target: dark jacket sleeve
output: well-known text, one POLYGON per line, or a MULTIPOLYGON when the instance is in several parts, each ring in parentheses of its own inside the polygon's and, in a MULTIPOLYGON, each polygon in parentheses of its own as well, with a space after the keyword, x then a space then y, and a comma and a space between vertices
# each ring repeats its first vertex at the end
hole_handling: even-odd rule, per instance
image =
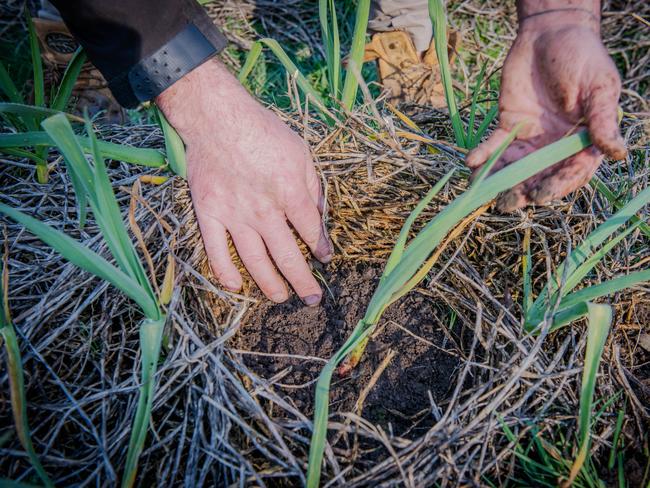
POLYGON ((227 41, 196 0, 55 0, 51 1, 60 12, 65 24, 83 47, 92 63, 101 71, 116 99, 125 107, 133 107, 144 101, 151 100, 183 76, 223 49, 227 41))

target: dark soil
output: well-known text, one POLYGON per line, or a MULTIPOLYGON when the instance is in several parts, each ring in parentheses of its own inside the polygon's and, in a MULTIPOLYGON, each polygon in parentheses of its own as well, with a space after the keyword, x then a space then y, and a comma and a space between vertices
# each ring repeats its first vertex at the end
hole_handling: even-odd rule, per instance
MULTIPOLYGON (((391 348, 397 353, 364 402, 363 417, 395 435, 415 437, 434 423, 430 395, 437 406, 443 405, 453 389, 459 363, 453 338, 448 331, 443 331, 445 309, 431 299, 413 291, 385 312, 379 326, 384 328, 370 342, 359 366, 345 378, 334 375, 331 393, 331 412, 353 412, 357 398, 391 348), (395 323, 434 345, 427 344, 399 329, 395 323)), ((381 267, 372 265, 344 263, 337 266, 331 265, 319 271, 328 283, 321 305, 315 308, 307 308, 296 297, 281 305, 263 300, 245 316, 238 340, 240 349, 268 353, 314 356, 329 359, 343 343, 364 312, 381 274, 381 267)), ((285 385, 302 385, 316 379, 325 363, 292 358, 244 355, 244 362, 261 377, 269 379, 288 368, 290 372, 277 381, 285 385)), ((301 388, 284 388, 283 393, 306 415, 312 415, 315 383, 301 388)))

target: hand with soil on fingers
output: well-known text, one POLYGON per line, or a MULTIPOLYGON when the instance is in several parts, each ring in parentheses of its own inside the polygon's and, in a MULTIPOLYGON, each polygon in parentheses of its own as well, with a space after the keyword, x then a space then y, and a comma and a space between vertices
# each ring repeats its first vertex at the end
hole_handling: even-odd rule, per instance
POLYGON ((533 177, 500 196, 497 203, 500 211, 512 211, 530 204, 544 204, 563 197, 589 182, 605 155, 617 160, 626 158, 626 148, 618 129, 618 103, 621 87, 619 75, 600 38, 599 15, 599 2, 589 1, 562 2, 549 0, 538 2, 518 1, 520 24, 518 35, 504 63, 499 104, 500 120, 499 128, 482 144, 467 156, 467 165, 475 171, 482 166, 518 123, 523 124, 515 140, 492 171, 496 171, 534 151, 584 127, 588 129, 593 146, 533 177))
POLYGON ((288 299, 288 291, 276 268, 283 274, 306 305, 315 306, 320 302, 322 292, 294 238, 288 222, 295 228, 317 259, 325 263, 332 259, 333 249, 320 216, 323 209, 321 186, 308 148, 302 140, 274 114, 256 102, 220 62, 213 60, 205 63, 181 79, 157 97, 156 102, 187 145, 188 179, 194 206, 211 267, 221 284, 234 292, 242 287, 242 277, 230 258, 226 232, 230 233, 241 260, 266 296, 277 303, 288 299))

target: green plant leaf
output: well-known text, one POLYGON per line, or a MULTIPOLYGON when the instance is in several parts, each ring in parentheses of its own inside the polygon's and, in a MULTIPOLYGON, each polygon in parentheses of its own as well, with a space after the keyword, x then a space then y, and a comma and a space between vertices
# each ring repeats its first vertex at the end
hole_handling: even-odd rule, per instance
POLYGON ((586 237, 583 241, 571 254, 562 266, 558 269, 557 276, 561 276, 565 272, 570 275, 581 264, 607 239, 621 226, 627 222, 642 208, 650 202, 650 186, 642 191, 615 214, 600 225, 586 237))
MULTIPOLYGON (((591 232, 573 251, 557 270, 552 281, 547 284, 535 301, 529 312, 530 316, 536 320, 543 316, 543 312, 547 303, 554 303, 559 285, 563 277, 567 278, 561 294, 568 294, 578 283, 604 256, 606 252, 598 253, 596 250, 615 232, 623 225, 632 219, 638 211, 650 202, 650 186, 642 191, 613 215, 591 232), (586 261, 587 265, 582 266, 586 261)), ((609 246, 605 246, 606 251, 620 241, 620 237, 609 246)))
POLYGON ((338 24, 334 0, 319 0, 319 16, 326 57, 329 86, 332 97, 339 98, 340 94, 341 72, 341 62, 340 41, 338 28, 338 24))
POLYGON ((92 174, 89 168, 81 147, 73 132, 71 136, 66 129, 70 127, 68 122, 67 127, 62 121, 68 121, 64 118, 53 116, 42 123, 43 127, 53 141, 59 148, 67 164, 75 192, 77 201, 77 208, 80 229, 84 226, 86 221, 89 189, 93 179, 92 174))
POLYGON ((23 104, 24 100, 21 94, 18 90, 10 76, 4 64, 0 60, 0 88, 10 102, 18 104, 23 104))
MULTIPOLYGON (((612 205, 617 209, 621 209, 624 205, 619 199, 600 178, 595 174, 590 181, 590 185, 605 197, 609 202, 612 205)), ((650 225, 644 222, 641 226, 641 230, 646 236, 650 237, 650 225)), ((631 222, 635 223, 641 220, 635 216, 631 218, 631 222)))
POLYGON ((185 179, 187 178, 187 166, 185 148, 183 141, 175 129, 169 123, 160 109, 156 108, 158 119, 164 135, 167 158, 170 169, 176 174, 185 179))
MULTIPOLYGON (((22 119, 26 119, 33 120, 39 123, 41 120, 61 112, 60 110, 44 107, 13 103, 0 103, 0 113, 16 115, 22 119)), ((71 114, 64 114, 71 120, 81 122, 84 120, 71 114)))
POLYGON ((362 68, 370 6, 371 0, 358 0, 355 20, 355 24, 350 52, 348 56, 348 68, 347 66, 342 95, 342 105, 347 110, 351 110, 356 98, 358 87, 358 81, 355 69, 360 73, 362 68))
POLYGON ((606 339, 611 326, 612 316, 612 309, 608 305, 585 303, 586 313, 588 317, 587 343, 580 395, 579 432, 580 446, 578 454, 571 468, 568 482, 569 486, 577 476, 589 455, 590 433, 593 399, 597 374, 606 339))
POLYGON ((435 184, 418 204, 410 214, 406 220, 401 230, 395 245, 386 263, 382 277, 382 279, 390 273, 401 258, 403 253, 410 230, 413 224, 420 214, 445 185, 453 175, 455 171, 451 170, 440 180, 435 184))
POLYGON ((585 131, 563 139, 530 154, 516 162, 485 178, 480 186, 480 191, 470 190, 453 201, 412 240, 399 263, 399 272, 395 269, 387 278, 382 287, 377 289, 368 307, 367 322, 374 323, 383 309, 383 304, 388 302, 411 276, 415 274, 420 266, 453 227, 466 216, 504 191, 518 184, 526 179, 587 147, 591 143, 585 131))
POLYGON ((48 476, 39 459, 32 442, 31 433, 27 417, 26 401, 21 356, 15 331, 10 323, 9 325, 0 326, 0 332, 5 344, 7 373, 10 385, 9 391, 16 432, 19 439, 28 456, 32 466, 46 487, 53 487, 54 485, 48 476))
POLYGON ((151 297, 155 302, 155 296, 135 249, 126 231, 116 199, 93 131, 88 119, 86 123, 86 128, 89 138, 94 161, 94 168, 90 165, 85 157, 69 123, 62 113, 46 119, 42 124, 46 131, 57 145, 63 155, 74 185, 78 200, 82 201, 84 208, 89 201, 106 242, 120 268, 140 285, 151 297))
POLYGON ((580 397, 580 408, 579 427, 580 437, 583 443, 589 437, 591 413, 597 373, 605 343, 611 326, 612 316, 612 309, 609 305, 587 303, 588 315, 588 335, 580 397))
MULTIPOLYGON (((98 141, 99 148, 103 156, 109 159, 131 163, 149 167, 162 167, 166 165, 165 159, 162 153, 154 149, 146 148, 139 148, 103 141, 98 141)), ((43 131, 31 131, 12 134, 0 134, 0 150, 7 148, 38 147, 50 147, 55 145, 49 135, 43 131)), ((90 141, 87 137, 79 136, 75 137, 85 153, 91 153, 91 148, 90 141)))
POLYGON ((577 267, 573 273, 567 278, 563 291, 563 295, 574 289, 591 270, 619 243, 640 226, 641 221, 630 226, 622 232, 617 235, 609 241, 577 267))
MULTIPOLYGON (((588 302, 602 297, 611 295, 622 290, 642 283, 646 283, 650 282, 650 270, 643 270, 624 275, 592 286, 581 289, 566 296, 561 300, 557 312, 553 318, 552 330, 555 330, 585 316, 587 312, 583 305, 588 302)), ((525 330, 529 332, 534 331, 541 324, 544 319, 543 312, 536 315, 531 314, 526 320, 525 325, 525 330)))
POLYGON ((433 25, 435 48, 440 68, 442 82, 449 112, 451 122, 457 145, 463 148, 468 148, 465 138, 465 133, 458 109, 454 92, 448 55, 447 24, 445 10, 441 0, 429 0, 428 4, 429 8, 429 14, 433 25))
POLYGON ((26 16, 30 49, 32 62, 34 89, 34 105, 41 107, 45 106, 44 93, 44 84, 42 60, 37 35, 30 15, 27 12, 26 16))
POLYGON ((259 58, 262 52, 263 46, 261 42, 254 42, 251 47, 247 55, 244 63, 238 75, 238 81, 243 84, 246 84, 246 81, 259 58))
POLYGON ((491 106, 477 130, 474 135, 473 142, 474 146, 478 146, 484 134, 498 113, 498 105, 494 104, 496 105, 491 106))
POLYGON ((96 202, 93 211, 99 215, 99 221, 107 243, 124 257, 125 261, 122 269, 139 283, 155 302, 156 297, 137 252, 129 236, 113 191, 104 161, 100 153, 96 138, 89 120, 86 120, 86 128, 93 150, 93 157, 95 162, 93 187, 96 195, 96 202))
POLYGON ((487 66, 487 61, 484 61, 477 77, 472 97, 470 108, 470 114, 467 129, 467 133, 465 138, 468 146, 468 148, 473 148, 477 145, 478 141, 474 136, 474 130, 475 118, 478 107, 478 99, 485 74, 487 66))
POLYGON ((40 221, 4 204, 0 204, 0 212, 17 222, 23 225, 40 239, 58 252, 71 263, 114 285, 139 305, 146 317, 160 317, 160 312, 157 304, 141 286, 129 276, 89 249, 60 231, 40 221))
POLYGON ((617 419, 612 442, 612 447, 610 452, 610 456, 608 462, 608 469, 611 470, 614 468, 615 460, 619 442, 620 434, 622 430, 623 423, 625 419, 625 408, 623 407, 618 411, 617 419))
POLYGON ((522 126, 522 123, 518 123, 512 130, 504 140, 481 167, 476 174, 468 192, 469 196, 480 188, 484 180, 491 172, 495 165, 508 147, 516 137, 522 126))
POLYGON ((10 148, 5 148, 0 152, 5 154, 10 155, 21 158, 25 158, 29 159, 38 164, 47 164, 47 161, 41 158, 34 153, 22 149, 10 148))
POLYGON ((322 117, 329 125, 333 125, 336 119, 332 113, 327 108, 326 104, 289 57, 284 50, 276 40, 268 38, 263 38, 256 42, 252 45, 245 63, 240 72, 238 78, 241 83, 245 83, 246 79, 250 73, 262 50, 262 45, 266 45, 278 59, 291 76, 295 77, 296 82, 304 94, 308 96, 311 103, 314 103, 319 110, 322 117))
POLYGON ((307 478, 307 488, 318 488, 320 481, 321 467, 325 446, 327 431, 327 421, 329 409, 329 391, 332 376, 338 364, 353 350, 356 345, 366 339, 372 330, 362 319, 354 329, 344 344, 326 364, 323 369, 316 384, 315 403, 315 409, 309 455, 307 478))
POLYGON ((125 468, 122 480, 122 487, 133 487, 138 467, 138 460, 143 448, 147 433, 150 420, 154 394, 156 385, 155 375, 159 359, 162 337, 166 318, 163 314, 158 320, 145 319, 140 326, 141 364, 141 373, 142 381, 139 392, 138 402, 131 433, 125 468))
POLYGON ((46 487, 54 487, 53 483, 48 476, 39 459, 34 448, 27 416, 27 406, 21 355, 15 330, 10 315, 8 301, 8 272, 5 261, 0 272, 0 333, 5 345, 7 373, 9 380, 9 393, 16 432, 19 439, 28 456, 32 466, 46 487))
POLYGON ((64 111, 67 106, 75 84, 76 83, 82 68, 86 60, 86 56, 85 53, 81 47, 79 47, 68 64, 62 79, 58 87, 57 92, 51 104, 51 108, 55 110, 64 111))

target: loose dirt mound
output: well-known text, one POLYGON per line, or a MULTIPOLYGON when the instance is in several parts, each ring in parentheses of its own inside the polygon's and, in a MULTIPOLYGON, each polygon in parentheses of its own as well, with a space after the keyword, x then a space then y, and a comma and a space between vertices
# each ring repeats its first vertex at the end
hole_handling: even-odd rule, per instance
MULTIPOLYGON (((360 365, 347 378, 335 377, 332 392, 332 411, 355 412, 357 399, 392 348, 396 353, 373 387, 363 405, 363 417, 400 436, 418 436, 433 424, 432 409, 444 402, 453 387, 459 363, 454 340, 435 317, 438 313, 430 300, 415 292, 385 312, 379 331, 370 342, 360 365)), ((312 415, 316 379, 322 368, 322 361, 291 357, 286 355, 329 358, 338 350, 363 314, 381 274, 381 266, 344 262, 319 271, 328 287, 320 307, 307 308, 296 298, 282 304, 263 301, 248 313, 240 330, 239 347, 254 354, 245 355, 247 366, 264 378, 288 386, 286 390, 295 406, 306 415, 312 415), (257 352, 271 355, 259 356, 257 352)))

